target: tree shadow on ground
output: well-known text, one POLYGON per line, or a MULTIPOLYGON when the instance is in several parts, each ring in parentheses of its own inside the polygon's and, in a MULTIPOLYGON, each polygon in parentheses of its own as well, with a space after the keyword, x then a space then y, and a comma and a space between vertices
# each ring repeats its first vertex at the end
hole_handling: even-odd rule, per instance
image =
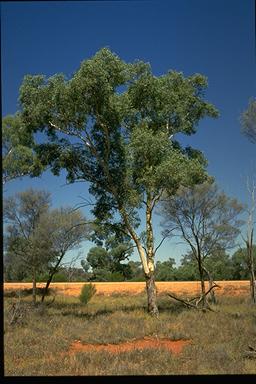
MULTIPOLYGON (((106 308, 108 307, 98 309, 94 312, 84 311, 79 311, 78 309, 82 305, 79 303, 75 303, 71 305, 75 310, 70 309, 65 311, 62 306, 61 316, 70 316, 78 318, 84 318, 92 320, 98 317, 113 314, 117 312, 122 312, 131 313, 140 311, 143 313, 148 314, 147 307, 146 305, 124 305, 118 306, 114 308, 106 308)), ((179 303, 161 303, 158 305, 160 314, 179 314, 184 311, 189 310, 179 303)))
MULTIPOLYGON (((33 294, 33 289, 31 288, 24 288, 24 289, 4 291, 4 297, 9 298, 16 298, 29 296, 33 294)), ((44 288, 39 287, 37 288, 36 289, 36 295, 41 296, 42 296, 44 292, 44 288)), ((47 293, 46 296, 54 295, 55 291, 55 290, 50 288, 47 293)))

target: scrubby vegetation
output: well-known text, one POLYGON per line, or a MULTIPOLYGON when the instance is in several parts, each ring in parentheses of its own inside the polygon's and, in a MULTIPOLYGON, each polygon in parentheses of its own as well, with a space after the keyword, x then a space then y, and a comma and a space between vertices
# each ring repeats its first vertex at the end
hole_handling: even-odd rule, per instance
POLYGON ((215 308, 216 312, 204 312, 186 308, 181 304, 172 301, 165 295, 159 295, 159 318, 152 317, 147 312, 145 294, 135 296, 127 295, 99 296, 95 295, 85 307, 78 298, 58 296, 52 305, 48 305, 51 299, 47 297, 45 303, 32 306, 30 297, 5 298, 4 337, 5 375, 10 376, 36 375, 40 376, 77 375, 123 375, 230 374, 256 374, 255 360, 248 355, 249 346, 256 347, 256 331, 255 310, 245 298, 233 297, 220 297, 215 308), (152 349, 136 350, 115 355, 104 351, 81 352, 70 354, 69 349, 72 342, 78 340, 82 343, 102 344, 117 343, 138 339, 146 336, 156 338, 168 338, 172 340, 191 339, 191 344, 186 346, 180 354, 173 354, 164 349, 152 349), (15 321, 10 322, 15 302, 20 308, 20 317, 15 321))

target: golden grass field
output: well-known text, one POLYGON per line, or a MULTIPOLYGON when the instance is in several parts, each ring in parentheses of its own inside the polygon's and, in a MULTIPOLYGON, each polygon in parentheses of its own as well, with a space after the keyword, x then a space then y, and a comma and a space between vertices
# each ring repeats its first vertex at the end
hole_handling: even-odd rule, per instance
MULTIPOLYGON (((95 282, 94 284, 97 290, 96 295, 104 295, 108 296, 114 294, 127 294, 136 295, 142 293, 145 289, 145 282, 95 282)), ((200 281, 178 282, 156 282, 157 290, 159 294, 168 292, 180 295, 196 295, 200 293, 200 281)), ((216 293, 219 295, 244 296, 249 294, 249 281, 245 280, 240 281, 219 281, 215 282, 221 287, 216 289, 216 293)), ((79 296, 82 287, 84 283, 81 282, 77 283, 51 283, 50 287, 56 290, 56 293, 75 297, 79 296)), ((32 288, 32 283, 4 283, 4 290, 15 290, 32 288)), ((38 283, 36 287, 43 287, 45 283, 38 283)))

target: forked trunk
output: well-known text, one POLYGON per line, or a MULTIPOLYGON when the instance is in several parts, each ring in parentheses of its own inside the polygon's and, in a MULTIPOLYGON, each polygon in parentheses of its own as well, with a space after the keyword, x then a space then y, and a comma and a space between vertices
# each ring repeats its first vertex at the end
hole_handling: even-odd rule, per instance
POLYGON ((159 313, 157 305, 156 296, 156 288, 154 276, 154 271, 153 248, 153 233, 151 223, 151 215, 148 215, 147 211, 147 235, 148 255, 146 256, 145 252, 140 240, 133 229, 129 222, 128 216, 124 210, 120 209, 123 218, 126 224, 131 237, 134 241, 140 257, 145 277, 146 283, 146 287, 148 306, 148 311, 153 315, 158 316, 159 313))
POLYGON ((159 313, 157 305, 157 294, 155 282, 154 264, 153 264, 152 260, 147 260, 144 251, 141 245, 138 249, 142 262, 146 283, 147 300, 148 312, 154 316, 158 316, 159 313))
POLYGON ((148 312, 153 315, 157 317, 159 313, 157 305, 157 294, 155 282, 154 273, 150 273, 150 274, 148 277, 146 274, 146 287, 148 303, 148 312))

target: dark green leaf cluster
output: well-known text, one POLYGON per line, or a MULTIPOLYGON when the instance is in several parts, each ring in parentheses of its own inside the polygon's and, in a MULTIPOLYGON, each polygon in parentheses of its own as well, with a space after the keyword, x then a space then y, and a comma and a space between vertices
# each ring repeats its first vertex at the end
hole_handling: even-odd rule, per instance
POLYGON ((2 178, 4 183, 11 180, 25 175, 38 176, 44 169, 39 157, 35 153, 33 149, 35 144, 32 133, 27 129, 22 120, 21 116, 18 112, 16 115, 12 116, 9 115, 4 118, 2 124, 2 162, 3 174, 2 178))

